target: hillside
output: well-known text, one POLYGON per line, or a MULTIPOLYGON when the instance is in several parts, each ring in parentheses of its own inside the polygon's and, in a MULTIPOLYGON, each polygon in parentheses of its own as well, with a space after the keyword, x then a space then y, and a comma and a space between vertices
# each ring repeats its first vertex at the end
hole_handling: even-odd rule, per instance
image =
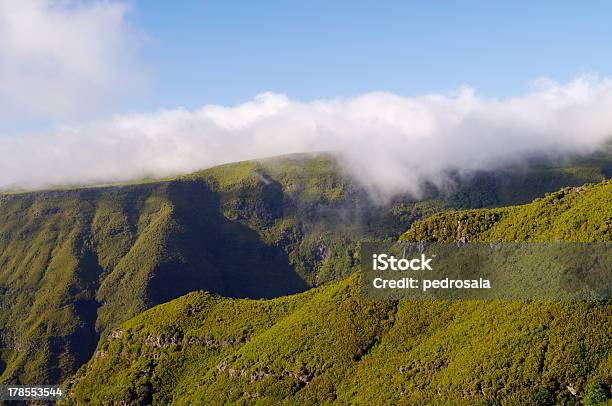
POLYGON ((608 180, 596 185, 588 184, 578 187, 569 187, 537 199, 527 205, 492 209, 453 211, 437 214, 415 224, 399 238, 408 241, 519 241, 542 242, 556 241, 579 242, 612 241, 612 181, 608 180))
POLYGON ((228 297, 269 298, 298 292, 350 275, 356 268, 359 240, 396 240, 408 224, 449 207, 477 207, 518 202, 562 185, 582 184, 586 180, 597 181, 609 175, 612 152, 603 152, 555 165, 539 161, 528 168, 515 168, 458 179, 457 187, 445 193, 433 190, 420 202, 402 195, 383 206, 374 205, 358 183, 344 175, 337 162, 329 155, 309 156, 299 155, 225 165, 165 181, 125 185, 0 195, 0 382, 61 382, 91 357, 100 337, 105 337, 113 327, 151 307, 199 289, 228 297))
MULTIPOLYGON (((357 273, 347 279, 295 295, 271 300, 228 299, 197 291, 147 311, 120 326, 101 341, 92 360, 81 369, 71 384, 72 395, 67 403, 92 404, 123 400, 132 404, 206 403, 287 404, 326 404, 331 403, 394 404, 595 404, 608 398, 612 377, 612 307, 604 302, 433 301, 372 301, 360 299, 357 273)), ((415 224, 402 238, 422 240, 454 240, 464 238, 481 241, 514 240, 546 241, 558 240, 612 242, 612 182, 608 181, 575 189, 568 188, 523 206, 439 214, 415 224), (564 227, 563 212, 576 221, 564 227), (581 231, 571 235, 572 228, 581 231)))
POLYGON ((247 162, 222 166, 168 181, 122 186, 0 195, 0 382, 60 382, 91 357, 100 335, 107 334, 109 328, 157 304, 166 302, 194 290, 202 289, 229 297, 275 297, 306 290, 310 287, 349 274, 354 267, 354 257, 358 239, 365 236, 399 235, 401 224, 421 217, 423 212, 435 210, 436 203, 401 203, 380 211, 370 203, 365 193, 343 176, 335 161, 329 157, 307 158, 298 156, 258 162, 247 162))

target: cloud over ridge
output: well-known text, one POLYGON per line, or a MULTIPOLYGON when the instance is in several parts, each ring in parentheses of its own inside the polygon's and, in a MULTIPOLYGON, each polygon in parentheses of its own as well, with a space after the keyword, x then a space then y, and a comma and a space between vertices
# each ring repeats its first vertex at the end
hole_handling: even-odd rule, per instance
POLYGON ((558 154, 591 152, 612 135, 612 79, 583 76, 564 84, 541 79, 524 95, 501 100, 483 98, 468 86, 445 94, 431 94, 409 97, 383 92, 368 93, 357 97, 318 100, 305 102, 292 100, 282 94, 262 93, 250 101, 234 106, 207 105, 195 110, 172 109, 146 114, 127 114, 76 126, 65 126, 47 133, 29 134, 0 138, 0 187, 39 187, 52 184, 83 183, 127 180, 147 176, 165 176, 184 173, 223 163, 298 152, 334 151, 338 153, 348 172, 375 194, 389 196, 398 193, 418 193, 421 182, 445 183, 444 173, 449 169, 465 172, 493 168, 506 163, 514 163, 533 153, 558 154))

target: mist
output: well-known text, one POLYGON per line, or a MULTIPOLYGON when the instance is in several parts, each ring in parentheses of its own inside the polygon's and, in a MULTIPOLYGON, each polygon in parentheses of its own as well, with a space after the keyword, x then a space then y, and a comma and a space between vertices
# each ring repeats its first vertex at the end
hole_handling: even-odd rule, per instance
POLYGON ((219 164, 291 153, 329 151, 337 155, 346 172, 378 199, 385 199, 400 193, 419 194, 424 181, 442 186, 449 181, 445 174, 450 170, 465 174, 477 170, 492 170, 503 165, 516 164, 534 154, 544 154, 553 157, 569 154, 585 154, 596 150, 612 133, 612 79, 584 76, 562 84, 546 79, 537 80, 525 95, 498 100, 481 96, 472 88, 465 87, 442 94, 428 94, 406 97, 386 92, 367 93, 357 97, 303 101, 293 100, 284 95, 270 92, 259 94, 253 100, 234 106, 207 105, 194 110, 175 108, 144 114, 125 114, 79 124, 58 126, 50 131, 0 137, 0 188, 39 188, 53 185, 88 184, 124 181, 146 177, 163 177, 185 173, 219 164))

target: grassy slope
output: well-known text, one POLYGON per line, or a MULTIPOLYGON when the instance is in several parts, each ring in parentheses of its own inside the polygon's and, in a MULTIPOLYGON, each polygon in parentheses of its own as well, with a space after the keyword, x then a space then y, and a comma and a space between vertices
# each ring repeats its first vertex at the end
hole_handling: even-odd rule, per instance
POLYGON ((274 297, 302 291, 314 285, 349 274, 353 268, 357 240, 366 235, 378 238, 383 232, 399 236, 401 224, 420 217, 431 207, 428 203, 393 205, 387 210, 371 207, 361 190, 344 177, 334 161, 326 156, 308 159, 298 157, 225 165, 169 181, 126 186, 0 195, 0 381, 19 382, 58 382, 74 371, 92 355, 100 334, 107 334, 110 327, 131 317, 156 304, 166 302, 198 288, 231 297, 274 297))
MULTIPOLYGON (((349 403, 372 404, 555 404, 591 404, 605 396, 612 381, 612 309, 608 303, 572 302, 424 301, 379 302, 360 299, 357 275, 348 278, 301 294, 270 300, 225 299, 198 291, 152 309, 127 322, 100 343, 93 359, 80 370, 72 384, 71 403, 95 404, 118 399, 138 404, 199 403, 300 404, 349 403)), ((414 225, 404 239, 533 240, 612 241, 612 181, 575 189, 566 189, 530 204, 503 209, 479 210, 437 215, 414 225), (565 213, 573 219, 570 224, 562 217, 565 213)))
POLYGON ((531 241, 537 242, 556 241, 584 242, 601 241, 610 241, 612 232, 612 181, 608 180, 596 185, 589 184, 578 187, 569 187, 535 200, 527 206, 518 206, 503 208, 455 211, 438 214, 416 224, 408 231, 401 236, 401 240, 412 241, 531 241))
POLYGON ((419 219, 448 207, 468 207, 519 201, 561 185, 582 183, 584 179, 597 180, 610 175, 610 153, 602 153, 559 166, 537 164, 526 170, 509 170, 494 174, 479 174, 461 184, 453 194, 416 203, 400 197, 385 207, 373 207, 360 187, 344 176, 335 161, 328 156, 292 156, 261 161, 224 165, 172 180, 108 187, 0 195, 0 382, 49 383, 61 381, 91 357, 100 335, 105 336, 113 326, 153 306, 199 288, 230 297, 272 297, 296 292, 350 275, 355 270, 358 241, 365 239, 396 239, 406 226, 419 219))

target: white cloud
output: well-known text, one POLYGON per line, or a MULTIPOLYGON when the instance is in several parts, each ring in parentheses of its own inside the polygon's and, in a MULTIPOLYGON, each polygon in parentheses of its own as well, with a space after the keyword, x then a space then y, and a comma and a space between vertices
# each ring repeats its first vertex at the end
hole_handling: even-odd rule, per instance
POLYGON ((0 118, 35 118, 50 119, 73 118, 84 113, 94 112, 132 83, 137 80, 137 68, 132 56, 135 36, 129 31, 126 22, 127 5, 123 3, 107 1, 46 0, 1 0, 0 8, 0 118))
POLYGON ((187 172, 222 163, 295 152, 337 151, 351 174, 378 197, 401 192, 418 192, 421 180, 444 183, 444 171, 450 168, 466 171, 492 168, 505 163, 515 162, 531 153, 581 153, 593 150, 612 134, 612 80, 581 76, 565 85, 543 80, 530 92, 522 96, 503 100, 485 99, 467 86, 451 93, 404 97, 389 93, 371 93, 353 98, 303 102, 290 100, 286 96, 272 93, 259 94, 253 101, 232 107, 209 105, 193 111, 181 109, 159 111, 153 114, 123 115, 81 126, 61 128, 50 133, 0 138, 0 186, 19 185, 30 187, 62 183, 98 182, 131 179, 149 175, 162 176, 187 172))

